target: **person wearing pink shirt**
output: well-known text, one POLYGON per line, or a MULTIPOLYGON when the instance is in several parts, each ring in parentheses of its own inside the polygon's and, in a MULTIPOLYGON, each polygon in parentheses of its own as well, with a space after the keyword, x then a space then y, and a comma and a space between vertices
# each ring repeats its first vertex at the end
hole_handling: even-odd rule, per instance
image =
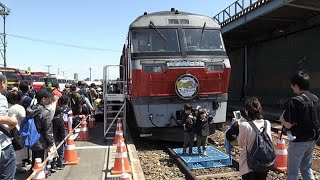
POLYGON ((256 133, 249 123, 247 122, 249 121, 253 121, 254 125, 259 129, 263 129, 265 121, 266 121, 266 132, 267 134, 270 138, 272 141, 271 132, 271 125, 269 121, 264 119, 263 120, 261 103, 259 101, 256 97, 248 97, 245 102, 245 112, 248 116, 248 120, 247 120, 242 117, 241 116, 239 127, 239 134, 237 138, 238 144, 241 148, 239 164, 239 169, 243 180, 265 180, 268 172, 258 172, 254 171, 248 167, 247 158, 247 153, 251 148, 256 137, 256 133))

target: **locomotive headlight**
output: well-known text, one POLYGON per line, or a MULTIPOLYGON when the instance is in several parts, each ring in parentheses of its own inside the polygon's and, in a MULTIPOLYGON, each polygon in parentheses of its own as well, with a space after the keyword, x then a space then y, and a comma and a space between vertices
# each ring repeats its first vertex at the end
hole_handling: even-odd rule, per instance
POLYGON ((153 68, 153 72, 162 72, 162 66, 154 66, 153 68))
POLYGON ((163 71, 164 69, 163 65, 144 65, 143 67, 143 71, 150 73, 159 73, 163 71))
POLYGON ((224 64, 211 64, 207 65, 208 72, 209 71, 223 71, 224 69, 224 64))

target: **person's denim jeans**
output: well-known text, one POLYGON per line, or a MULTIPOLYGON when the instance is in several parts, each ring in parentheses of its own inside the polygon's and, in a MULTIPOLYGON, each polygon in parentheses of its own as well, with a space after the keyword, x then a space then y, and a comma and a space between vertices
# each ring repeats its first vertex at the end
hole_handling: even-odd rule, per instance
POLYGON ((0 180, 13 180, 15 176, 16 170, 16 161, 15 163, 16 156, 15 151, 12 145, 10 145, 3 149, 2 149, 1 153, 0 164, 0 180))
POLYGON ((315 145, 315 141, 309 141, 305 142, 289 142, 288 155, 288 175, 287 179, 290 180, 298 180, 299 178, 299 169, 301 172, 301 174, 304 180, 311 180, 315 179, 311 169, 312 165, 313 150, 314 150, 315 145))

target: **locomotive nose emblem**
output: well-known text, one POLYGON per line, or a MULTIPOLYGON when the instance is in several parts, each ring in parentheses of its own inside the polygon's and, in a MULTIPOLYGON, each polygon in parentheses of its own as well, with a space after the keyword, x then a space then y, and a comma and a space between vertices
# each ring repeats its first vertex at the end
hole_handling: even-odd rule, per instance
POLYGON ((177 79, 175 85, 176 94, 181 98, 187 100, 189 100, 193 98, 198 94, 199 90, 199 84, 200 86, 198 79, 194 76, 190 74, 184 74, 177 79))

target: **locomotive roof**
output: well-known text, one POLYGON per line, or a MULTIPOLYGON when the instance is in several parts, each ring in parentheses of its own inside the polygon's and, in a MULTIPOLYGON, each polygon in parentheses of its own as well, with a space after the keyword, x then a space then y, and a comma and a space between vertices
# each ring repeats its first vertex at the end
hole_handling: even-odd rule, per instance
POLYGON ((135 20, 132 23, 129 28, 149 27, 151 20, 153 24, 157 27, 167 27, 173 26, 194 27, 203 27, 204 23, 206 23, 206 28, 209 28, 220 29, 220 25, 213 19, 207 16, 200 15, 186 12, 168 11, 159 11, 161 12, 157 12, 149 14, 144 13, 146 14, 140 16, 135 20), (168 19, 173 20, 184 20, 188 20, 188 24, 185 23, 181 24, 170 24, 168 19))

